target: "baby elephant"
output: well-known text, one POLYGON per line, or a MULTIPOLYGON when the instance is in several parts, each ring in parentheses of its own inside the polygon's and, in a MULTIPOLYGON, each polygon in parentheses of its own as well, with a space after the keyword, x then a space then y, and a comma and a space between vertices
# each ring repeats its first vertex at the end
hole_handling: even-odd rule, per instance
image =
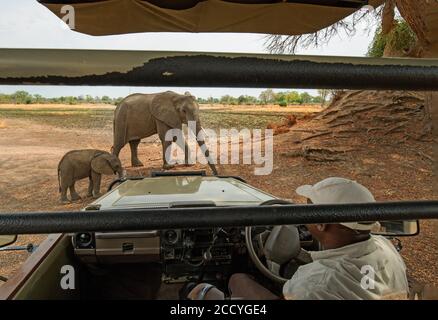
POLYGON ((65 154, 59 163, 58 168, 58 172, 59 190, 61 194, 61 202, 67 202, 67 189, 70 189, 71 200, 74 201, 81 199, 75 190, 75 181, 89 177, 88 196, 98 198, 100 195, 101 175, 105 174, 109 175, 117 173, 121 179, 123 175, 123 169, 120 160, 115 156, 105 151, 90 149, 84 150, 74 150, 65 154))

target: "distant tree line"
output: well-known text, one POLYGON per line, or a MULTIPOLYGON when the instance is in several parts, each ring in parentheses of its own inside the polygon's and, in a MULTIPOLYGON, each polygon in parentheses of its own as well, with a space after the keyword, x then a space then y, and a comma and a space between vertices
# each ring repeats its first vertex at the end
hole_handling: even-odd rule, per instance
POLYGON ((108 96, 103 96, 101 97, 88 95, 72 96, 63 96, 51 98, 46 98, 41 95, 37 94, 31 94, 25 91, 16 91, 15 93, 9 94, 0 94, 0 104, 68 104, 73 105, 85 103, 90 104, 111 104, 115 105, 119 103, 124 97, 115 98, 111 98, 108 96))
POLYGON ((306 92, 289 91, 275 92, 271 89, 263 90, 258 97, 243 95, 236 97, 229 95, 225 95, 220 98, 215 98, 211 97, 206 99, 202 98, 198 98, 198 103, 211 104, 241 105, 252 105, 256 104, 259 105, 274 104, 282 106, 292 105, 313 104, 324 104, 329 94, 328 90, 318 90, 318 95, 314 96, 306 92))
MULTIPOLYGON (((225 95, 220 98, 215 98, 211 97, 206 99, 202 98, 198 98, 198 103, 205 104, 247 105, 255 105, 276 104, 281 106, 309 104, 324 104, 329 94, 329 90, 318 90, 318 95, 314 96, 306 92, 289 91, 275 92, 270 88, 261 92, 258 97, 243 95, 236 97, 229 95, 225 95)), ((0 94, 0 104, 66 104, 73 105, 85 103, 90 104, 106 104, 117 105, 124 97, 112 98, 105 96, 100 97, 88 95, 72 96, 63 96, 51 98, 47 98, 37 94, 31 94, 25 91, 16 91, 15 93, 9 94, 0 94)))

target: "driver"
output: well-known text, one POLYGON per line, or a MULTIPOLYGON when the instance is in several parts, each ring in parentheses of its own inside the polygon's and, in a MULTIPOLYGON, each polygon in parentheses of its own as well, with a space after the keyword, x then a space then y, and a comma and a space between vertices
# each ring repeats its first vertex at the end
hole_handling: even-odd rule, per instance
MULTIPOLYGON (((251 276, 244 274, 234 274, 229 280, 229 289, 232 298, 247 299, 331 299, 407 299, 408 285, 405 265, 401 257, 391 242, 382 236, 371 235, 370 232, 379 226, 377 222, 353 222, 336 224, 318 224, 306 225, 309 231, 322 247, 321 251, 310 252, 313 262, 299 267, 291 279, 283 285, 283 297, 278 297, 255 281, 251 276)), ((357 182, 343 178, 333 177, 321 181, 313 185, 304 185, 296 189, 296 193, 307 198, 308 203, 321 204, 333 204, 375 202, 374 198, 369 190, 357 182)), ((191 299, 224 299, 225 294, 210 284, 203 283, 196 286, 187 296, 191 299)))

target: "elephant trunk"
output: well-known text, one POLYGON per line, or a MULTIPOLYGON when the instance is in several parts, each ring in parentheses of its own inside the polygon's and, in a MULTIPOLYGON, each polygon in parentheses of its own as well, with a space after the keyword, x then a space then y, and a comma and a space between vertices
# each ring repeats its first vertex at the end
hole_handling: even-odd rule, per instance
MULTIPOLYGON (((214 175, 218 175, 218 173, 216 167, 212 158, 211 158, 209 150, 204 140, 197 139, 198 144, 202 151, 208 162, 208 164, 214 175)), ((199 119, 196 122, 196 136, 199 137, 199 134, 202 129, 199 119)))
POLYGON ((118 178, 120 179, 124 179, 126 176, 126 171, 122 168, 120 168, 117 172, 118 178))

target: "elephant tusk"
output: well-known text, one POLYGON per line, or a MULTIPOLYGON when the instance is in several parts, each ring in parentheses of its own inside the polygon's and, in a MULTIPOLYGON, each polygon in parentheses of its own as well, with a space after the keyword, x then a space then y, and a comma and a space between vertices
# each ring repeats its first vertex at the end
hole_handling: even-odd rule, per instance
POLYGON ((206 132, 202 126, 201 125, 201 129, 205 136, 206 137, 208 138, 208 136, 206 132))

